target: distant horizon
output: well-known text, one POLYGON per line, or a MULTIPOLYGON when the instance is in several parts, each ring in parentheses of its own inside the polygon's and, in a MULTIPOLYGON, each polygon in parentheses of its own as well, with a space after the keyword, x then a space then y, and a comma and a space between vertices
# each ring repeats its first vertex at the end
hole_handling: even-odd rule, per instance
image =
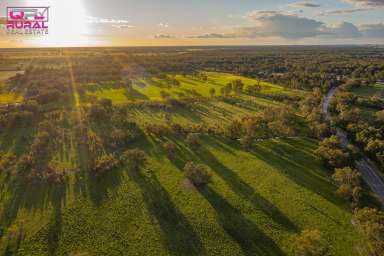
POLYGON ((190 47, 195 48, 207 48, 224 47, 222 48, 236 47, 240 48, 244 47, 341 47, 345 46, 350 47, 384 47, 384 43, 380 44, 276 44, 254 45, 137 45, 115 46, 56 46, 58 47, 52 46, 47 46, 43 47, 37 46, 21 47, 0 47, 0 50, 5 49, 21 49, 25 50, 32 49, 77 49, 88 48, 92 49, 113 48, 186 48, 190 47))
POLYGON ((3 0, 0 4, 0 12, 7 15, 0 18, 0 48, 49 47, 76 47, 95 46, 99 47, 142 46, 239 45, 339 45, 384 44, 384 2, 375 0, 310 0, 302 1, 298 0, 254 1, 250 0, 236 1, 231 0, 187 1, 163 0, 114 0, 108 1, 94 0, 24 0, 3 0), (9 19, 7 10, 15 6, 25 8, 36 6, 50 10, 46 12, 42 9, 38 13, 45 14, 46 22, 42 25, 48 28, 38 35, 27 35, 28 33, 20 33, 20 27, 13 31, 7 30, 9 19))

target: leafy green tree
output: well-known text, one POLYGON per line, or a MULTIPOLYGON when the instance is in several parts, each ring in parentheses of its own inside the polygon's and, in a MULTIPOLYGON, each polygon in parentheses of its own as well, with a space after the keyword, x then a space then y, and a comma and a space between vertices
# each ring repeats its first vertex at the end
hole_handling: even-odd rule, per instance
POLYGON ((211 97, 214 97, 215 93, 216 92, 214 88, 211 88, 209 91, 211 97))
POLYGON ((319 147, 318 148, 315 152, 321 159, 329 164, 334 167, 343 167, 347 165, 350 159, 350 156, 348 152, 347 152, 341 147, 339 139, 335 136, 333 135, 330 137, 325 139, 319 143, 319 147))
POLYGON ((167 153, 168 158, 169 158, 173 157, 176 153, 177 151, 177 146, 176 144, 172 142, 168 142, 165 146, 165 149, 167 153))
POLYGON ((384 213, 376 209, 369 208, 365 208, 359 210, 355 212, 352 222, 359 232, 365 237, 364 246, 365 254, 371 256, 379 256, 384 255, 384 213))
POLYGON ((211 182, 211 175, 207 170, 205 166, 200 164, 196 164, 192 162, 188 162, 184 167, 184 170, 185 176, 191 183, 197 187, 201 187, 206 185, 211 182))
POLYGON ((232 81, 232 90, 237 94, 241 94, 243 91, 244 85, 242 81, 238 79, 239 80, 236 80, 232 81))
POLYGON ((113 169, 117 166, 118 162, 118 160, 111 154, 105 154, 95 160, 94 164, 90 170, 93 175, 97 177, 104 175, 107 172, 113 169))
POLYGON ((126 163, 128 163, 132 170, 137 171, 138 171, 142 168, 147 164, 147 160, 146 157, 145 152, 139 149, 130 149, 132 150, 127 150, 122 154, 121 159, 126 163))
POLYGON ((186 141, 189 146, 192 150, 199 150, 202 145, 201 143, 199 134, 195 133, 189 133, 187 136, 186 141))
POLYGON ((66 178, 67 171, 61 162, 55 160, 51 160, 47 165, 47 166, 43 174, 43 176, 44 180, 50 183, 54 183, 58 184, 63 183, 65 182, 66 178))
POLYGON ((224 133, 226 138, 233 140, 240 138, 242 130, 242 125, 238 120, 234 120, 225 128, 224 133))
POLYGON ((245 136, 241 138, 240 142, 242 146, 245 151, 249 151, 252 147, 253 139, 251 136, 245 135, 245 136))
POLYGON ((383 124, 384 124, 384 110, 382 110, 380 111, 375 114, 376 120, 378 123, 383 124))
POLYGON ((295 255, 300 256, 331 256, 328 246, 324 240, 322 239, 321 234, 318 230, 304 230, 301 234, 296 236, 294 240, 294 247, 295 255))

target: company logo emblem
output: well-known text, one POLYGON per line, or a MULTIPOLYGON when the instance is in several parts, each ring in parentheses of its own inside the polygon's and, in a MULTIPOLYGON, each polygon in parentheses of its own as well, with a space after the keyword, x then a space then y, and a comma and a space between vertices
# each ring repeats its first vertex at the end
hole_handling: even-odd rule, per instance
POLYGON ((49 9, 49 7, 7 7, 7 16, 6 26, 8 34, 30 34, 39 35, 48 34, 49 9))

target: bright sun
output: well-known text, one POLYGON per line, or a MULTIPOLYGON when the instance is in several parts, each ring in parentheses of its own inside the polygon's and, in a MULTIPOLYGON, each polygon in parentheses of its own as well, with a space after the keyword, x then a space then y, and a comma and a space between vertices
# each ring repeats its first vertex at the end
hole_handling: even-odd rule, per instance
POLYGON ((55 47, 68 46, 87 46, 92 44, 88 34, 87 16, 81 0, 51 0, 47 1, 43 1, 49 6, 49 34, 33 39, 33 43, 39 46, 55 47))

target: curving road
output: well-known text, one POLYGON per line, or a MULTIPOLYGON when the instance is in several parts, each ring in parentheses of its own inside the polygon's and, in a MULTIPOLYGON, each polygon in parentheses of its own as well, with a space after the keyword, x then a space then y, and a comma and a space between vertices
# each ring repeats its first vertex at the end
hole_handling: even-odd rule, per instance
MULTIPOLYGON (((360 151, 362 157, 355 161, 356 168, 360 171, 362 177, 365 182, 376 195, 382 206, 384 209, 384 182, 379 170, 375 164, 362 152, 360 151)), ((328 121, 330 120, 329 109, 329 105, 332 98, 335 95, 337 87, 332 87, 329 91, 325 97, 323 105, 323 114, 325 115, 325 119, 328 121)), ((340 140, 343 147, 346 147, 352 144, 348 138, 346 132, 340 128, 336 126, 336 135, 340 140)))

